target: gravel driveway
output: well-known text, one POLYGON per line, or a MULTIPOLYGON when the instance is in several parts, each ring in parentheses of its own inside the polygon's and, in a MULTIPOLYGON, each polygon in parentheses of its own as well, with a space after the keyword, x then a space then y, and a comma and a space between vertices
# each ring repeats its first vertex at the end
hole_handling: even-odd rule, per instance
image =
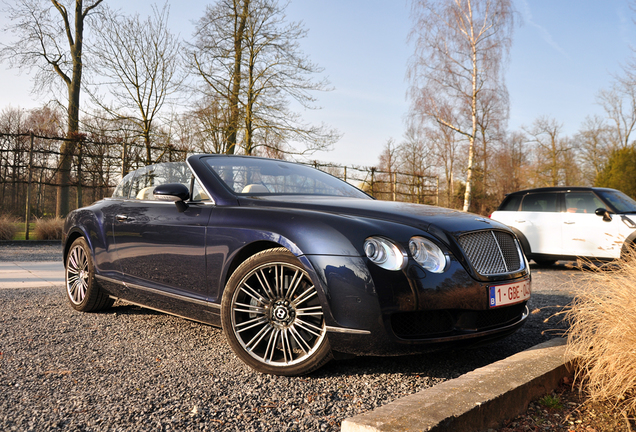
MULTIPOLYGON (((527 324, 513 336, 486 347, 467 351, 447 351, 424 355, 389 358, 365 357, 332 362, 308 376, 292 378, 262 375, 252 371, 235 358, 219 329, 118 302, 107 313, 77 313, 67 305, 63 287, 0 290, 0 431, 161 431, 176 430, 191 431, 224 430, 233 431, 339 430, 342 420, 501 359, 558 335, 564 326, 555 319, 543 322, 568 303, 584 273, 558 264, 550 269, 533 269, 532 314, 527 324)), ((0 260, 61 259, 60 245, 28 247, 0 245, 0 260)))

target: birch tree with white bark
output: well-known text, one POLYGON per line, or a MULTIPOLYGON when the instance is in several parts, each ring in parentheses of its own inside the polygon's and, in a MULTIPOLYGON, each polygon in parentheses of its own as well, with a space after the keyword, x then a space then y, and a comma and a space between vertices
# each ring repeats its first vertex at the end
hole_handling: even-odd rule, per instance
POLYGON ((484 121, 492 112, 506 115, 507 109, 494 109, 492 102, 507 104, 507 97, 493 98, 492 91, 505 95, 505 84, 503 78, 503 67, 511 44, 514 20, 513 3, 509 0, 418 0, 413 3, 412 12, 414 23, 410 37, 416 49, 409 66, 408 77, 410 81, 411 115, 416 122, 437 124, 460 136, 467 144, 466 185, 462 210, 468 211, 471 205, 478 140, 488 136, 489 124, 501 124, 504 119, 484 121))

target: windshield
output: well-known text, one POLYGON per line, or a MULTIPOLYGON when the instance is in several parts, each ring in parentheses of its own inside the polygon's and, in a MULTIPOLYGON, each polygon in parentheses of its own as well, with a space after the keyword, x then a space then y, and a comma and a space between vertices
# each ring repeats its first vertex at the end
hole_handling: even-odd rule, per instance
POLYGON ((619 191, 615 190, 597 190, 596 192, 608 203, 613 207, 613 210, 618 213, 636 213, 636 201, 625 194, 619 191))
POLYGON ((370 197, 355 187, 333 176, 308 166, 271 159, 265 159, 246 157, 209 157, 204 160, 220 178, 230 190, 239 195, 270 195, 275 194, 316 195, 339 196, 371 199, 370 197))

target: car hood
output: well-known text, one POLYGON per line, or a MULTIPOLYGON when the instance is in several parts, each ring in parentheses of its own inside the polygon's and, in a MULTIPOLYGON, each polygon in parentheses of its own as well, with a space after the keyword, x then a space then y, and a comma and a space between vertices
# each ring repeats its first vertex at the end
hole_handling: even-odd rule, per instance
POLYGON ((508 229, 505 225, 484 217, 474 214, 440 207, 418 204, 367 199, 339 197, 305 196, 276 196, 240 197, 238 205, 252 207, 265 207, 281 209, 313 211, 318 212, 326 212, 347 217, 356 217, 381 220, 409 225, 428 231, 435 231, 440 230, 450 234, 490 228, 508 229))

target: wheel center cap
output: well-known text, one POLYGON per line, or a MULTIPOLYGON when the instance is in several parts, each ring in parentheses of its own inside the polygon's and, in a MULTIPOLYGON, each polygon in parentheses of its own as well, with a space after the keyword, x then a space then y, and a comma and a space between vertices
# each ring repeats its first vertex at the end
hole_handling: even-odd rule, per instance
POLYGON ((286 307, 282 306, 279 306, 275 308, 274 313, 275 318, 279 320, 286 320, 288 317, 288 312, 286 307))

